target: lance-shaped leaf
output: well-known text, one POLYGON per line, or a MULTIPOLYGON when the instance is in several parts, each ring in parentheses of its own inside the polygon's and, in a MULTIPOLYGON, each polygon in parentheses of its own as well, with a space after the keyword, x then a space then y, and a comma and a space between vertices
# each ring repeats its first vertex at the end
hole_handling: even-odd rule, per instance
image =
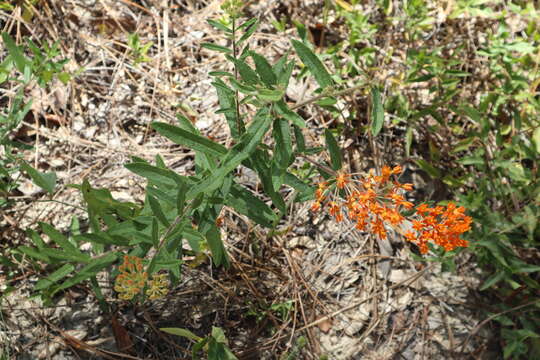
POLYGON ((221 110, 227 110, 224 113, 226 119, 231 133, 231 135, 234 139, 238 139, 244 131, 244 125, 242 120, 239 116, 236 110, 236 103, 235 92, 220 79, 216 79, 212 84, 216 89, 218 97, 221 110))
POLYGON ((214 20, 208 19, 207 21, 209 24, 217 29, 221 30, 228 33, 233 33, 232 29, 229 28, 223 24, 219 22, 214 20))
POLYGON ((305 128, 306 126, 304 119, 299 115, 293 111, 289 109, 289 108, 286 103, 282 100, 277 102, 275 108, 278 114, 282 116, 286 119, 293 123, 295 125, 300 128, 305 128))
POLYGON ((276 76, 271 66, 266 59, 262 56, 252 51, 251 50, 250 54, 255 63, 256 71, 266 86, 271 86, 276 84, 277 80, 276 76))
POLYGON ((300 41, 296 40, 292 40, 293 47, 294 47, 298 55, 302 61, 313 75, 321 88, 325 88, 332 85, 333 83, 332 79, 323 64, 319 59, 305 44, 300 41))
POLYGON ((232 49, 222 46, 210 43, 203 43, 202 42, 201 47, 214 51, 216 51, 226 53, 231 53, 232 51, 232 49))
POLYGON ((53 172, 47 173, 43 173, 38 171, 29 165, 25 162, 21 162, 21 169, 27 173, 31 178, 35 184, 49 193, 53 194, 56 181, 56 174, 53 172))
POLYGON ((227 56, 227 59, 233 63, 236 67, 242 79, 246 84, 251 85, 256 85, 260 83, 259 78, 257 74, 245 61, 231 57, 232 56, 227 56))
POLYGON ((177 177, 181 176, 177 174, 173 174, 173 171, 169 170, 162 169, 145 163, 135 162, 137 163, 130 163, 124 165, 127 169, 136 174, 145 178, 159 186, 172 187, 181 182, 177 177))
POLYGON ((239 213, 246 216, 256 223, 268 228, 270 228, 277 219, 276 215, 269 206, 239 185, 235 184, 231 187, 229 195, 225 200, 225 205, 229 206, 236 210, 239 213))
POLYGON ((249 20, 245 23, 241 25, 241 26, 237 28, 240 29, 247 26, 248 27, 246 31, 237 42, 237 46, 241 46, 240 45, 251 37, 257 28, 259 23, 257 19, 252 19, 250 20, 249 20))
POLYGON ((330 130, 326 129, 325 130, 325 138, 327 147, 330 153, 332 168, 337 171, 341 169, 342 165, 341 154, 341 152, 336 140, 335 139, 330 130))
POLYGON ((194 133, 166 123, 155 122, 151 125, 157 132, 173 141, 174 143, 185 146, 196 151, 200 151, 207 154, 219 157, 227 153, 227 151, 225 147, 208 139, 208 138, 198 135, 194 133))
POLYGON ((289 166, 293 151, 292 148, 292 142, 289 123, 283 118, 279 118, 274 120, 273 129, 273 136, 275 140, 274 155, 281 169, 285 169, 289 166))
POLYGON ((46 278, 44 279, 40 279, 36 284, 34 288, 36 290, 41 290, 46 288, 50 286, 69 275, 76 268, 71 264, 66 264, 55 271, 46 278))
POLYGON ((62 283, 59 287, 55 289, 54 293, 70 287, 79 283, 96 275, 100 271, 107 267, 115 261, 117 260, 117 255, 114 253, 109 253, 105 255, 97 258, 93 258, 90 263, 81 269, 76 275, 62 283))
POLYGON ((373 136, 377 136, 381 130, 383 125, 384 119, 384 112, 380 92, 377 86, 373 86, 371 90, 372 103, 371 122, 371 130, 373 136))
POLYGON ((229 264, 228 257, 221 238, 221 234, 219 228, 215 224, 211 224, 206 234, 206 239, 211 252, 213 261, 216 266, 222 265, 228 268, 229 264))

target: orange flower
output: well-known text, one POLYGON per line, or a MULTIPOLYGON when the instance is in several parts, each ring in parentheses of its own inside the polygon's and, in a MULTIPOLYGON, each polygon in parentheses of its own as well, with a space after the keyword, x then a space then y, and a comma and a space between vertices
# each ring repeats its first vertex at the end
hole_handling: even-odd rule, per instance
POLYGON ((407 240, 411 242, 415 242, 417 238, 416 234, 413 232, 409 231, 405 233, 404 236, 407 240))
POLYGON ((352 175, 340 172, 339 172, 336 178, 336 185, 338 189, 343 189, 349 181, 348 178, 352 175))
MULTIPOLYGON (((406 218, 400 213, 400 208, 410 209, 414 207, 413 203, 405 200, 404 192, 413 190, 413 184, 401 184, 395 179, 389 186, 387 182, 392 175, 399 175, 402 171, 401 166, 390 167, 385 165, 381 170, 381 175, 377 176, 372 168, 365 177, 353 181, 349 178, 353 175, 343 172, 339 172, 334 180, 319 183, 315 195, 315 200, 311 207, 311 211, 317 211, 323 208, 323 204, 328 207, 329 214, 335 218, 337 222, 343 221, 345 216, 355 223, 355 228, 364 231, 369 223, 369 230, 381 239, 385 239, 387 235, 386 225, 398 228, 406 218), (345 190, 348 195, 343 199, 339 198, 339 190, 345 190), (329 196, 327 191, 329 184, 333 185, 334 190, 329 196), (325 203, 326 196, 332 197, 329 202, 325 203)), ((446 207, 442 206, 430 207, 424 203, 417 207, 410 220, 414 231, 408 231, 403 235, 407 241, 413 242, 418 246, 421 253, 425 254, 428 250, 428 242, 438 245, 449 251, 459 247, 468 246, 468 242, 460 238, 461 234, 471 229, 472 219, 465 215, 465 209, 450 202, 446 207)))
POLYGON ((406 191, 412 191, 414 187, 413 184, 407 183, 403 184, 400 184, 399 187, 406 191))
POLYGON ((416 210, 416 213, 420 214, 423 213, 427 212, 429 208, 427 204, 426 203, 422 203, 424 204, 419 205, 416 210))

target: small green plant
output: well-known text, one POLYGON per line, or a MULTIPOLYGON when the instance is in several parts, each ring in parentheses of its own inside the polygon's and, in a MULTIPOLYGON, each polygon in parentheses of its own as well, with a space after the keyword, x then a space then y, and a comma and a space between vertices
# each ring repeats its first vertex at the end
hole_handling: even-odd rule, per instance
POLYGON ((233 354, 229 348, 227 339, 222 329, 217 327, 213 327, 211 334, 203 338, 196 335, 187 329, 179 328, 161 328, 160 330, 170 334, 181 336, 194 342, 192 350, 192 360, 199 360, 203 358, 200 355, 201 352, 205 353, 208 360, 237 360, 237 357, 233 354))
POLYGON ((153 45, 152 41, 142 44, 140 41, 139 35, 137 33, 133 33, 128 35, 128 40, 127 44, 130 49, 130 55, 133 59, 135 67, 136 66, 141 63, 146 62, 150 60, 147 56, 148 51, 153 45))
MULTIPOLYGON (((20 170, 24 171, 37 182, 45 178, 54 182, 50 175, 41 174, 22 161, 15 150, 20 149, 26 150, 31 149, 26 145, 10 140, 9 136, 21 123, 31 107, 31 101, 26 102, 24 96, 25 87, 35 80, 40 87, 45 87, 56 77, 66 84, 71 78, 70 74, 61 70, 68 60, 54 60, 60 56, 59 47, 57 43, 51 45, 45 42, 39 45, 27 38, 24 48, 17 45, 8 33, 2 33, 2 41, 9 54, 0 62, 0 85, 10 82, 17 84, 18 89, 6 108, 0 112, 0 149, 4 155, 0 158, 0 208, 8 206, 10 201, 10 194, 18 185, 19 177, 12 176, 20 170), (31 53, 31 57, 25 56, 25 50, 31 53)), ((43 186, 48 190, 51 186, 43 186)))

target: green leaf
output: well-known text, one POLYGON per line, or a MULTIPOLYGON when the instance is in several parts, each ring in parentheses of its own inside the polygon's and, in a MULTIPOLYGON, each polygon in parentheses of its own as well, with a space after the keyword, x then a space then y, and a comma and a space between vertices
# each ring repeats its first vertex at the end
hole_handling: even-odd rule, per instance
POLYGON ((116 253, 108 253, 106 255, 91 259, 90 263, 81 269, 76 275, 62 283, 59 287, 55 289, 54 293, 66 289, 94 276, 100 271, 107 267, 117 260, 118 257, 116 253))
POLYGON ((266 59, 262 56, 252 51, 251 50, 250 54, 255 63, 256 71, 265 85, 270 86, 275 85, 277 81, 277 78, 271 66, 266 59))
POLYGON ((286 89, 288 87, 290 79, 292 75, 295 65, 294 61, 290 61, 283 72, 279 74, 278 78, 278 82, 282 87, 286 89))
POLYGON ((305 152, 306 148, 305 143, 305 139, 303 134, 301 128, 295 125, 293 125, 295 137, 296 149, 297 152, 301 153, 305 152))
POLYGON ((62 72, 57 75, 57 76, 60 81, 65 85, 67 85, 71 79, 71 74, 70 74, 66 72, 62 72))
POLYGON ((124 165, 127 169, 134 173, 147 179, 157 185, 168 187, 173 187, 180 183, 179 178, 178 180, 179 175, 174 176, 172 171, 163 169, 144 163, 137 162, 135 163, 129 163, 124 165))
POLYGON ((236 110, 236 103, 235 92, 231 89, 220 79, 216 79, 212 84, 216 89, 221 109, 231 109, 233 110, 224 114, 226 119, 231 133, 231 135, 234 139, 238 139, 244 131, 244 125, 242 119, 238 117, 238 114, 236 110))
POLYGON ((229 266, 229 262, 228 257, 221 238, 221 234, 219 228, 215 224, 211 224, 205 235, 206 235, 207 242, 212 255, 213 262, 217 266, 223 265, 227 268, 229 266))
POLYGON ((23 53, 10 36, 7 32, 3 32, 2 37, 4 44, 12 58, 19 72, 24 73, 26 65, 28 65, 28 60, 24 57, 23 53))
POLYGON ((284 178, 284 183, 294 188, 298 193, 297 198, 296 196, 296 201, 303 202, 308 200, 312 200, 314 195, 315 191, 312 187, 302 181, 292 174, 287 172, 286 171, 284 178))
POLYGON ((256 85, 260 83, 259 78, 257 74, 247 63, 242 60, 233 58, 232 56, 227 56, 227 59, 233 63, 237 69, 241 77, 245 82, 246 84, 251 85, 256 85))
POLYGON ((60 280, 64 278, 76 269, 72 264, 66 264, 55 271, 46 278, 44 279, 40 279, 35 285, 34 289, 38 291, 49 287, 60 280))
POLYGON ((157 248, 159 245, 159 226, 155 217, 152 220, 151 234, 152 236, 152 242, 155 248, 157 248))
POLYGON ((27 234, 37 247, 39 249, 46 247, 46 244, 36 231, 35 231, 31 229, 27 229, 27 234))
MULTIPOLYGON (((113 231, 106 232, 88 233, 77 235, 74 237, 79 243, 88 242, 92 244, 112 245, 121 246, 128 246, 130 243, 129 239, 125 238, 125 237, 113 234, 113 231)), ((128 234, 123 231, 121 235, 127 236, 128 234)), ((131 231, 136 232, 136 230, 134 229, 131 231)))
POLYGON ((299 115, 293 111, 289 109, 289 108, 286 103, 282 100, 281 100, 277 102, 275 108, 278 114, 282 116, 298 127, 301 128, 305 128, 306 126, 304 119, 299 115))
POLYGON ((56 175, 54 172, 48 173, 43 173, 36 170, 25 162, 21 162, 21 169, 27 173, 31 178, 35 184, 46 191, 51 195, 54 193, 54 189, 56 182, 56 175))
POLYGON ((259 89, 257 92, 256 96, 260 101, 275 102, 280 101, 283 97, 284 96, 284 92, 280 90, 263 89, 259 89))
POLYGON ((325 88, 332 85, 333 81, 331 77, 320 60, 306 45, 301 42, 297 40, 292 40, 293 47, 294 47, 298 55, 302 61, 313 75, 321 88, 325 88))
POLYGON ((534 131, 532 137, 535 147, 537 153, 540 154, 540 127, 537 127, 534 131))
POLYGON ((176 335, 187 338, 193 340, 197 342, 203 339, 190 331, 186 329, 180 328, 160 328, 161 331, 174 335, 176 335))
POLYGON ((259 22, 255 19, 252 19, 240 26, 239 29, 244 26, 248 26, 248 28, 246 31, 237 42, 237 46, 241 46, 241 44, 250 38, 256 30, 258 26, 259 22))
POLYGON ((426 161, 422 159, 420 159, 415 161, 416 164, 433 178, 440 178, 442 177, 440 171, 436 168, 426 161))
POLYGON ((332 97, 326 97, 316 101, 317 106, 318 105, 324 107, 332 107, 332 106, 337 104, 337 99, 332 97))
POLYGON ((325 135, 326 145, 329 151, 331 159, 332 168, 336 171, 340 170, 342 166, 341 153, 340 149, 335 138, 330 130, 325 129, 325 135))
POLYGON ((491 287, 501 280, 505 277, 505 272, 503 271, 498 271, 487 279, 484 282, 480 287, 478 290, 483 291, 491 287))
POLYGON ((147 195, 148 201, 154 215, 159 221, 161 223, 166 227, 170 226, 170 223, 167 219, 158 200, 154 197, 150 195, 147 195))
POLYGON ((91 257, 85 254, 77 254, 73 252, 68 252, 61 250, 49 248, 40 249, 40 253, 48 257, 55 259, 66 261, 70 261, 83 263, 87 263, 91 261, 91 257))
POLYGON ((214 51, 216 51, 226 53, 232 53, 232 49, 222 46, 210 43, 203 43, 202 42, 201 47, 214 51))
POLYGON ((413 139, 413 129, 410 125, 409 127, 407 127, 405 138, 405 146, 406 156, 407 158, 410 157, 410 151, 413 139))
POLYGON ((166 137, 177 144, 185 146, 196 151, 200 151, 203 153, 219 157, 223 156, 227 153, 227 149, 223 146, 208 139, 208 138, 195 134, 194 133, 166 123, 155 122, 151 125, 157 132, 166 137))
POLYGON ((65 252, 70 253, 77 254, 81 254, 81 251, 69 241, 67 237, 66 237, 52 226, 46 223, 40 222, 39 225, 43 232, 53 241, 62 248, 65 252))
POLYGON ((379 89, 375 85, 371 89, 372 106, 371 119, 371 130, 374 137, 378 135, 382 128, 384 121, 384 112, 379 89))
POLYGON ((274 120, 273 129, 273 136, 275 141, 274 154, 281 169, 285 169, 291 164, 293 150, 292 149, 292 142, 289 123, 285 119, 279 118, 274 120))
POLYGON ((201 245, 205 242, 205 238, 204 237, 201 233, 194 229, 190 227, 187 227, 182 230, 184 236, 187 240, 191 248, 195 253, 199 253, 201 250, 201 245))
POLYGON ((231 187, 229 195, 225 200, 225 205, 229 206, 241 214, 246 216, 256 223, 265 227, 270 228, 277 219, 277 215, 273 212, 269 206, 238 184, 235 184, 231 187))
POLYGON ((182 183, 178 188, 176 200, 177 212, 178 215, 182 215, 184 211, 186 199, 186 194, 188 187, 186 183, 182 183))
POLYGON ((240 30, 246 27, 248 27, 252 25, 253 24, 259 20, 257 18, 253 18, 248 20, 239 26, 238 26, 236 30, 240 30))
POLYGON ((221 30, 228 33, 233 33, 232 29, 229 28, 223 24, 219 22, 214 20, 209 19, 207 20, 208 24, 209 24, 217 29, 221 30))
POLYGON ((40 250, 31 247, 25 246, 21 246, 16 249, 18 250, 24 254, 25 254, 33 258, 43 261, 47 263, 53 263, 50 258, 46 255, 40 250))

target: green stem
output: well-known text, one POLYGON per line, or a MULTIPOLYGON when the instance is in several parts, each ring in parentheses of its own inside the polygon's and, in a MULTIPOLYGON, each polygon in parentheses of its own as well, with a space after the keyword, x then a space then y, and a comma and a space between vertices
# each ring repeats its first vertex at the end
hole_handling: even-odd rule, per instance
MULTIPOLYGON (((239 92, 237 89, 235 92, 235 98, 236 120, 236 124, 239 137, 243 132, 241 124, 240 111, 239 96, 239 92)), ((232 32, 233 52, 233 56, 236 61, 237 58, 237 54, 236 31, 236 17, 232 16, 232 32)), ((238 80, 238 70, 236 65, 234 65, 234 71, 235 79, 238 80)))

